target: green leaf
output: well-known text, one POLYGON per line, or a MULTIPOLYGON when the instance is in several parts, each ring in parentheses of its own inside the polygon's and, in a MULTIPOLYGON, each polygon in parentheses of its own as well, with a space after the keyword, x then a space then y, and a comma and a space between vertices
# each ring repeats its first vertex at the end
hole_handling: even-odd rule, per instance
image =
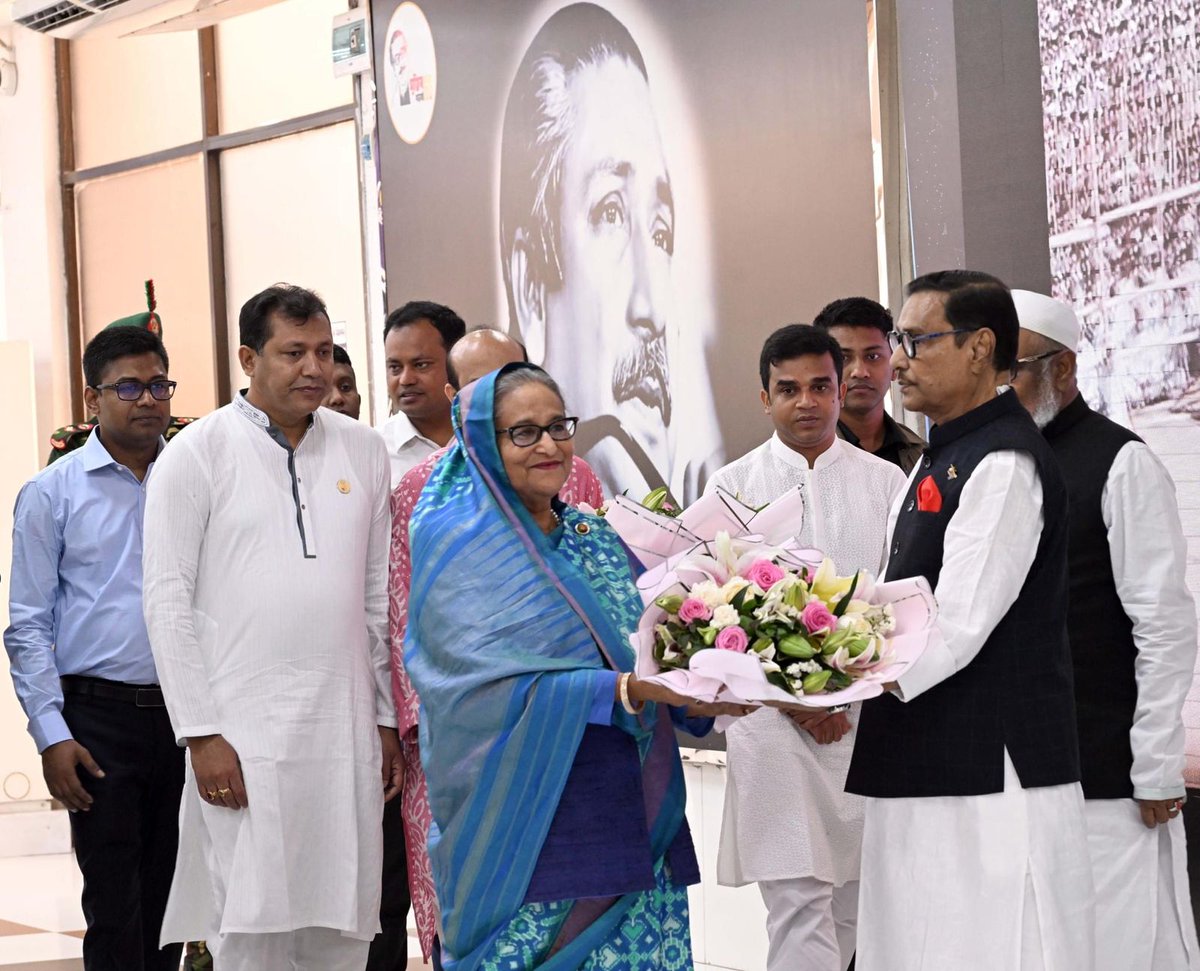
POLYGON ((858 570, 853 577, 852 582, 848 591, 838 603, 832 612, 835 617, 841 617, 849 605, 852 599, 862 572, 858 570))
POLYGON ((766 679, 769 683, 790 693, 795 695, 795 691, 788 679, 782 672, 770 672, 765 675, 766 679))

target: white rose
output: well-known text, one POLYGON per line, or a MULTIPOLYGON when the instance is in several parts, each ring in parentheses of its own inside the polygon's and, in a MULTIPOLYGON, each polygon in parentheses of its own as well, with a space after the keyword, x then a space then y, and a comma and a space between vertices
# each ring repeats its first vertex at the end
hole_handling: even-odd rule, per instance
POLYGON ((735 625, 739 622, 740 616, 736 608, 728 604, 723 604, 715 608, 712 618, 709 625, 719 630, 735 625))
POLYGON ((690 591, 690 596, 700 600, 712 610, 727 603, 726 598, 722 597, 721 589, 714 581, 706 580, 693 586, 690 591))

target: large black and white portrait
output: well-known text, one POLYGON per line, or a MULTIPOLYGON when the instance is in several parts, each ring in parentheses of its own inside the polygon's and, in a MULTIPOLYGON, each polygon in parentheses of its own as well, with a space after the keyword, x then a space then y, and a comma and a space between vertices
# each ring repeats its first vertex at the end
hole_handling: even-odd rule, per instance
MULTIPOLYGON (((566 383, 571 406, 582 416, 576 447, 606 483, 634 492, 668 484, 679 494, 694 493, 706 461, 714 469, 722 457, 717 443, 698 434, 708 413, 696 414, 697 401, 681 416, 674 399, 686 365, 671 350, 704 333, 668 337, 681 323, 675 314, 677 202, 645 60, 633 36, 614 15, 594 4, 580 3, 558 10, 542 25, 525 52, 509 90, 501 141, 499 207, 500 254, 510 323, 534 359, 566 383), (689 435, 670 434, 677 421, 693 425, 689 435)), ((703 212, 680 213, 684 232, 702 233, 703 212)), ((691 266, 683 271, 690 285, 706 286, 691 266)))
MULTIPOLYGON (((865 5, 829 0, 700 4, 690 0, 490 0, 487 4, 421 0, 437 55, 437 112, 420 144, 404 142, 390 125, 380 125, 379 155, 388 304, 427 298, 453 306, 470 325, 508 330, 560 382, 570 411, 581 419, 575 450, 594 466, 609 494, 641 495, 664 483, 682 503, 695 498, 714 469, 763 441, 771 427, 759 404, 758 354, 764 337, 783 323, 810 319, 835 296, 878 295, 865 5)), ((373 2, 378 84, 397 54, 387 47, 396 0, 373 2)))

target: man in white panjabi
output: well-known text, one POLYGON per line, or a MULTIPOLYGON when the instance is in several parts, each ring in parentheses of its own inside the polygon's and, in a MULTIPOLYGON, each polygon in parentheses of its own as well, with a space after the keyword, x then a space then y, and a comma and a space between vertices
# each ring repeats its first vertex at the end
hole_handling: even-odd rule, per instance
POLYGON ((221 971, 360 971, 379 925, 382 808, 403 782, 391 695, 387 627, 389 472, 387 450, 376 432, 320 406, 332 375, 332 334, 326 307, 311 291, 280 285, 256 295, 241 309, 239 357, 251 386, 231 403, 194 423, 157 470, 146 504, 144 605, 151 644, 176 737, 188 748, 188 778, 181 807, 179 856, 162 932, 164 942, 205 938, 221 971))
MULTIPOLYGON (((727 732, 728 774, 718 865, 718 882, 732 887, 757 881, 768 911, 768 971, 844 971, 854 954, 863 800, 844 792, 858 705, 848 711, 792 717, 767 707, 737 721, 727 732)), ((799 484, 803 492, 804 518, 797 526, 798 542, 828 554, 843 575, 861 568, 878 575, 885 551, 888 510, 905 483, 901 469, 837 438, 837 424, 844 390, 841 348, 827 332, 810 326, 788 325, 766 340, 760 358, 763 405, 776 430, 764 444, 715 473, 705 489, 724 491, 753 506, 765 505, 799 484)))
POLYGON ((1090 409, 1078 391, 1075 356, 1081 330, 1073 308, 1048 296, 1019 290, 1012 292, 1021 326, 1013 387, 1058 458, 1066 481, 1070 505, 1068 633, 1072 649, 1085 811, 1096 893, 1096 971, 1177 971, 1200 968, 1200 959, 1186 868, 1186 839, 1180 811, 1184 797, 1185 732, 1181 715, 1198 649, 1195 605, 1186 583, 1187 550, 1172 482, 1166 468, 1136 434, 1090 409))
POLYGON ((933 420, 928 447, 889 517, 888 579, 924 575, 934 589, 940 612, 927 648, 888 693, 863 703, 846 789, 866 796, 857 963, 858 971, 1083 971, 1093 968, 1093 887, 1085 828, 1066 616, 1068 516, 1066 488, 1055 457, 1006 381, 1017 357, 1018 323, 1012 299, 1004 283, 982 272, 951 270, 919 277, 910 284, 891 345, 904 406, 933 420))

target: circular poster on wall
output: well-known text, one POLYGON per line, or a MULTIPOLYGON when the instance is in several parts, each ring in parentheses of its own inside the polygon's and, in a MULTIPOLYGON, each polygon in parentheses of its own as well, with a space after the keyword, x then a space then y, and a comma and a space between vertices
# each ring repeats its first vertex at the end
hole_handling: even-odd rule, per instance
POLYGON ((432 119, 436 92, 436 58, 432 34, 424 13, 415 2, 403 2, 389 20, 384 46, 384 62, 382 66, 382 79, 389 116, 394 129, 402 140, 409 144, 416 144, 426 135, 432 119))

